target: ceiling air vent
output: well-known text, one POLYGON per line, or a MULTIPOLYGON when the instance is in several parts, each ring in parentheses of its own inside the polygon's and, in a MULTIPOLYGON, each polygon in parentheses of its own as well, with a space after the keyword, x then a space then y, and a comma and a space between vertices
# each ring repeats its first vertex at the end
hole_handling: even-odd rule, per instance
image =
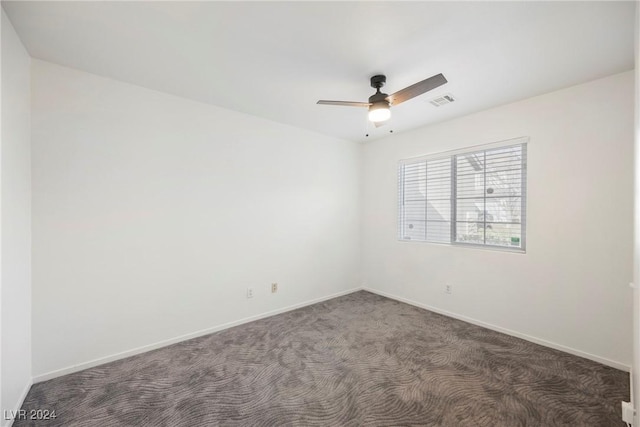
POLYGON ((450 94, 445 94, 445 95, 432 99, 429 102, 433 105, 437 107, 454 102, 455 98, 450 94))

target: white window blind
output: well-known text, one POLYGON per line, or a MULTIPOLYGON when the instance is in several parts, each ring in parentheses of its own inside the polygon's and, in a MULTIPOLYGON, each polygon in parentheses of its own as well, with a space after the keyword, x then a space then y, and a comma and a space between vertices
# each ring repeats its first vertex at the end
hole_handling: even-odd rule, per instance
POLYGON ((399 240, 420 241, 455 244, 479 245, 525 251, 526 177, 526 137, 511 141, 449 153, 412 159, 402 160, 399 165, 399 240))

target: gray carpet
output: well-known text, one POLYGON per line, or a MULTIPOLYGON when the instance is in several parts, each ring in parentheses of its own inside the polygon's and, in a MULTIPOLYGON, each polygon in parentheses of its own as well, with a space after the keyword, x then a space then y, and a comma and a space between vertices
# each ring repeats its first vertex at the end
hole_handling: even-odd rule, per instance
POLYGON ((26 398, 23 409, 56 409, 57 420, 44 422, 16 421, 15 427, 27 425, 78 426, 402 426, 624 426, 620 417, 620 401, 629 399, 629 374, 600 364, 365 292, 356 293, 34 385, 26 398))

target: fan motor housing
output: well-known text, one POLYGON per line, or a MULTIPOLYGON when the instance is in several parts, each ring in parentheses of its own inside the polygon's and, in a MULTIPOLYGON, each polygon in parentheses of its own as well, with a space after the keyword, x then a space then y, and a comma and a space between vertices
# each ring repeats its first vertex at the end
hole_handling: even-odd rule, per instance
POLYGON ((373 104, 384 101, 388 103, 386 100, 388 96, 387 94, 383 93, 382 93, 378 91, 378 92, 368 98, 369 103, 373 104))

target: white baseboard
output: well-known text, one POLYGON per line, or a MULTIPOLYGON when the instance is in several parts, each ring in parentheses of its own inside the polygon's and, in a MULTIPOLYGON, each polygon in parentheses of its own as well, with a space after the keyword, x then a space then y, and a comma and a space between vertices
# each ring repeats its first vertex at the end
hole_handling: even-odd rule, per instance
MULTIPOLYGON (((31 378, 27 383, 20 396, 16 406, 13 413, 15 414, 21 409, 25 399, 30 389, 33 384, 33 380, 31 378)), ((13 425, 14 419, 8 420, 4 418, 5 414, 4 408, 3 410, 2 419, 1 423, 2 427, 10 427, 13 425)))
MULTIPOLYGON (((450 317, 513 336, 538 344, 601 363, 605 365, 629 372, 631 367, 623 363, 604 358, 525 334, 497 326, 411 300, 367 287, 359 287, 345 291, 318 298, 223 324, 136 348, 96 359, 57 370, 34 376, 33 383, 37 383, 128 357, 171 345, 180 342, 206 335, 226 329, 286 312, 362 290, 367 291, 395 300, 450 317)), ((31 382, 23 393, 21 404, 25 397, 31 384, 31 382)))
POLYGON ((598 356, 569 347, 525 334, 504 328, 468 317, 455 313, 444 310, 415 301, 364 286, 363 290, 405 303, 443 315, 473 324, 535 343, 540 345, 558 350, 597 362, 611 367, 625 371, 630 372, 631 367, 623 363, 598 356))
POLYGON ((247 323, 276 315, 345 295, 362 290, 363 289, 360 287, 318 298, 260 314, 248 317, 190 333, 118 353, 96 359, 57 370, 34 376, 33 382, 38 383, 107 363, 167 346, 180 342, 199 337, 247 323))

